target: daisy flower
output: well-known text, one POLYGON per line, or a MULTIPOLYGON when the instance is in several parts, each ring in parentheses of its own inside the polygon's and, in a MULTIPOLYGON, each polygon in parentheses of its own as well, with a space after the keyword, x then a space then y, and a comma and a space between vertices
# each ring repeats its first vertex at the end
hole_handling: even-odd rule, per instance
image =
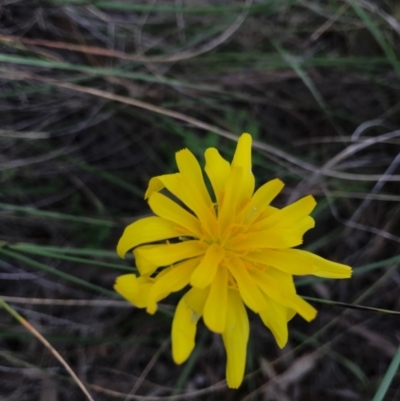
POLYGON ((249 331, 248 309, 259 315, 265 326, 270 329, 279 347, 284 347, 288 340, 288 322, 297 313, 308 322, 316 317, 316 309, 296 293, 293 275, 314 275, 319 277, 341 279, 351 277, 351 267, 330 261, 309 252, 293 248, 301 245, 304 233, 315 226, 310 214, 317 203, 312 196, 307 196, 281 209, 269 205, 285 185, 278 179, 270 180, 255 191, 255 179, 252 172, 251 150, 252 138, 248 133, 239 138, 232 163, 227 162, 214 147, 205 151, 205 171, 212 188, 212 195, 208 189, 200 164, 188 148, 175 153, 179 173, 158 176, 151 179, 145 197, 155 216, 143 218, 126 227, 116 249, 121 258, 132 249, 139 275, 127 274, 117 278, 115 290, 136 307, 145 308, 151 315, 157 311, 157 303, 172 293, 186 289, 176 308, 172 324, 172 353, 174 361, 179 365, 188 359, 194 347, 197 324, 201 317, 210 331, 221 334, 227 355, 226 379, 229 387, 238 388, 243 380, 249 331))

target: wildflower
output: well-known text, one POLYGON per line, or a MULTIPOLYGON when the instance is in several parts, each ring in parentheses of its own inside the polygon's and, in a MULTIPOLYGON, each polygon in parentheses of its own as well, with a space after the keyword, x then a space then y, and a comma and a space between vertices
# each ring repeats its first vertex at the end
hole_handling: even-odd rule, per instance
POLYGON ((316 310, 296 293, 292 275, 312 275, 328 278, 350 278, 351 267, 326 260, 307 251, 292 248, 301 244, 304 233, 315 225, 310 214, 316 204, 312 196, 307 196, 281 209, 271 206, 271 202, 285 186, 278 178, 268 182, 254 192, 255 180, 252 173, 251 150, 252 137, 244 133, 239 139, 232 163, 223 159, 214 147, 205 151, 205 171, 212 186, 213 196, 209 194, 199 162, 187 148, 175 153, 179 173, 158 176, 151 179, 145 196, 155 216, 140 219, 127 227, 118 243, 117 252, 122 257, 132 249, 140 275, 129 274, 118 277, 115 286, 116 291, 138 308, 146 308, 148 313, 153 314, 157 311, 157 303, 172 293, 191 286, 178 303, 172 324, 172 352, 174 361, 179 365, 187 359, 194 348, 197 323, 201 317, 210 331, 221 334, 227 354, 226 376, 228 387, 237 388, 243 380, 249 331, 249 322, 245 306, 260 316, 261 320, 271 331, 279 347, 283 348, 288 340, 288 321, 297 313, 308 322, 315 318, 316 310), (160 192, 164 188, 180 201, 179 203, 160 192))

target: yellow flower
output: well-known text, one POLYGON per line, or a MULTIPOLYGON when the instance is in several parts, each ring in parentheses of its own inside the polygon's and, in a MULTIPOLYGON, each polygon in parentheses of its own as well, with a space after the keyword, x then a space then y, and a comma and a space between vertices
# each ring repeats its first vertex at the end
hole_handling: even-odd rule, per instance
POLYGON ((118 277, 115 286, 116 291, 138 308, 146 308, 151 315, 157 310, 157 303, 172 293, 191 287, 182 297, 177 306, 172 325, 172 352, 174 361, 179 364, 187 360, 195 345, 196 324, 201 317, 210 331, 221 334, 227 354, 226 378, 229 387, 238 388, 243 379, 249 330, 249 322, 245 306, 257 314, 273 334, 279 347, 284 347, 288 339, 288 321, 297 313, 309 322, 316 317, 316 310, 296 293, 292 275, 312 275, 328 278, 350 278, 352 268, 322 258, 309 252, 292 248, 301 244, 304 233, 314 226, 314 219, 309 216, 316 203, 312 196, 307 196, 281 209, 269 205, 285 185, 278 179, 267 182, 254 192, 255 180, 252 173, 251 150, 252 137, 244 133, 239 139, 232 163, 223 159, 214 147, 205 151, 205 171, 213 190, 213 196, 209 194, 199 162, 187 148, 175 153, 179 173, 158 176, 151 179, 145 196, 155 216, 140 219, 126 228, 116 248, 121 258, 132 249, 140 276, 129 274, 118 277), (163 189, 168 190, 178 201, 161 193, 163 189))

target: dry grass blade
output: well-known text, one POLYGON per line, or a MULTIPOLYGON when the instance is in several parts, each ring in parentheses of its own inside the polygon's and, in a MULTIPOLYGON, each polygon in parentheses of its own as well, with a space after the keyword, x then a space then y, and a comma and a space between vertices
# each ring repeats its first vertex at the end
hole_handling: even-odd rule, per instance
POLYGON ((355 334, 363 339, 368 341, 370 345, 377 349, 392 359, 396 352, 396 346, 390 341, 381 334, 374 331, 368 328, 364 323, 356 324, 352 322, 345 318, 341 318, 338 322, 338 324, 346 328, 349 332, 351 332, 355 334))
MULTIPOLYGON (((339 161, 360 150, 373 144, 385 141, 400 136, 400 131, 396 131, 381 136, 378 138, 370 138, 365 141, 353 145, 346 149, 320 168, 299 159, 286 152, 280 150, 273 146, 257 141, 253 141, 254 148, 264 151, 278 158, 286 161, 307 171, 315 173, 308 179, 307 188, 311 186, 321 175, 336 178, 347 180, 366 181, 400 181, 400 175, 388 175, 384 176, 377 174, 355 174, 336 171, 331 169, 339 161)), ((213 132, 223 137, 236 141, 237 135, 225 130, 179 112, 174 111, 135 99, 115 94, 103 90, 40 77, 33 74, 20 73, 15 71, 4 75, 11 79, 28 79, 37 80, 51 84, 57 87, 68 89, 127 104, 173 118, 187 123, 197 128, 207 131, 213 132)))
MULTIPOLYGON (((307 354, 297 359, 289 369, 283 373, 279 375, 273 377, 266 383, 258 388, 253 392, 247 395, 242 401, 249 401, 258 394, 265 394, 272 390, 276 386, 281 391, 288 387, 291 384, 298 382, 305 376, 313 370, 316 364, 323 354, 318 351, 316 351, 311 354, 307 354)), ((265 366, 269 362, 265 362, 264 367, 264 374, 270 375, 270 371, 267 366, 265 366)), ((261 365, 263 369, 263 364, 261 364, 261 365)))
POLYGON ((40 46, 84 53, 99 56, 105 56, 125 60, 146 63, 169 63, 181 61, 196 57, 205 53, 209 52, 219 46, 223 43, 238 30, 245 20, 247 16, 249 8, 254 0, 246 0, 242 12, 231 25, 216 38, 197 49, 167 56, 163 56, 147 57, 139 55, 130 55, 122 52, 99 47, 60 42, 49 40, 18 37, 11 35, 0 35, 0 42, 9 43, 20 43, 30 45, 40 46))
MULTIPOLYGON (((398 20, 383 10, 377 5, 369 1, 365 0, 358 0, 359 4, 364 8, 378 15, 386 21, 393 29, 395 31, 400 35, 400 24, 398 20)), ((351 4, 351 0, 345 0, 348 2, 347 3, 351 4)))
POLYGON ((0 137, 11 138, 18 138, 31 140, 40 139, 47 139, 50 137, 49 133, 43 132, 20 132, 0 129, 0 137))
POLYGON ((56 305, 63 306, 102 307, 132 308, 131 304, 125 301, 111 300, 106 300, 74 299, 61 299, 39 298, 28 298, 20 297, 4 296, 4 295, 0 297, 5 301, 11 303, 21 304, 40 305, 56 305))
MULTIPOLYGON (((350 145, 333 157, 320 168, 314 172, 311 176, 298 185, 297 190, 292 193, 290 200, 297 199, 299 195, 307 192, 320 180, 321 176, 335 176, 338 178, 345 178, 342 176, 347 176, 350 174, 338 172, 334 172, 333 168, 339 164, 339 163, 360 151, 376 144, 400 137, 400 130, 396 130, 373 138, 368 138, 363 141, 350 145)), ((389 181, 397 181, 400 179, 399 175, 392 174, 391 170, 387 170, 390 172, 379 175, 369 175, 369 180, 377 181, 381 183, 389 181)), ((366 178, 365 175, 360 175, 354 174, 354 176, 358 176, 361 181, 366 178)))
POLYGON ((82 382, 62 357, 52 345, 27 321, 20 315, 1 298, 0 299, 0 305, 11 315, 24 327, 36 337, 55 357, 64 367, 70 375, 74 381, 79 387, 85 395, 89 401, 94 401, 94 400, 82 382))
MULTIPOLYGON (((171 401, 171 396, 155 396, 147 395, 145 396, 132 394, 128 394, 113 390, 105 388, 95 384, 89 385, 93 390, 113 397, 119 399, 127 400, 148 401, 171 401)), ((211 395, 219 390, 226 389, 226 385, 225 380, 220 382, 206 388, 199 390, 192 391, 177 395, 172 396, 174 401, 182 401, 191 399, 212 394, 211 395)))
MULTIPOLYGON (((25 318, 60 353, 95 399, 122 401, 244 400, 371 400, 379 386, 385 399, 397 399, 397 390, 386 376, 397 347, 398 287, 400 280, 398 269, 400 177, 399 145, 400 77, 399 61, 400 7, 397 1, 349 0, 332 1, 202 0, 125 1, 47 0, 44 7, 41 1, 7 0, 0 15, 0 106, 0 297, 25 318), (182 292, 171 293, 153 317, 116 296, 111 288, 118 274, 139 274, 133 254, 120 261, 114 249, 125 226, 151 214, 143 195, 151 177, 177 172, 175 151, 188 148, 204 166, 204 150, 214 148, 229 161, 239 135, 245 131, 253 136, 252 168, 257 188, 276 177, 286 184, 271 206, 280 208, 287 204, 294 188, 316 197, 315 228, 306 234, 301 248, 333 261, 353 266, 355 275, 349 280, 336 281, 299 276, 296 285, 318 311, 318 317, 309 324, 294 318, 289 324, 288 346, 280 351, 272 334, 256 316, 251 317, 251 338, 244 381, 236 392, 226 388, 226 355, 218 335, 209 335, 204 321, 197 325, 196 349, 184 365, 175 365, 169 351, 171 320, 182 292)), ((69 399, 88 399, 52 353, 8 313, 0 313, 0 396, 19 401, 69 399)))
POLYGON ((143 370, 140 376, 130 392, 129 395, 134 395, 138 390, 147 376, 150 371, 158 360, 161 355, 165 350, 166 348, 170 343, 169 339, 165 341, 164 341, 157 351, 153 356, 147 365, 143 370))
POLYGON ((310 40, 315 41, 335 23, 347 10, 350 6, 349 4, 345 4, 339 8, 337 12, 322 25, 310 36, 310 40))
MULTIPOLYGON (((84 93, 122 103, 150 111, 173 118, 174 119, 185 122, 195 127, 205 131, 210 131, 228 139, 236 141, 238 136, 230 132, 179 112, 172 111, 162 107, 153 105, 139 100, 114 94, 103 90, 50 79, 45 78, 32 74, 14 71, 8 72, 2 75, 10 79, 22 80, 29 79, 45 82, 58 87, 75 91, 80 93, 84 93)), ((257 141, 253 142, 254 147, 273 155, 305 170, 310 171, 317 171, 316 167, 270 145, 257 141)))

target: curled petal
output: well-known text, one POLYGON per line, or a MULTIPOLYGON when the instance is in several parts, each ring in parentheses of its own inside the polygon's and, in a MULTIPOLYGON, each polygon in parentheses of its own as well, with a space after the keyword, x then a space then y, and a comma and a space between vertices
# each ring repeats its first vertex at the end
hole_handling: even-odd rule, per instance
POLYGON ((168 175, 157 176, 150 179, 148 187, 145 194, 144 199, 148 199, 153 193, 155 193, 159 192, 165 188, 165 182, 166 180, 173 181, 174 179, 178 179, 179 175, 180 174, 166 174, 168 175))
POLYGON ((154 284, 154 279, 147 277, 138 277, 133 274, 128 274, 117 277, 114 289, 123 297, 135 306, 139 308, 145 308, 147 305, 147 300, 148 294, 150 290, 154 284))

